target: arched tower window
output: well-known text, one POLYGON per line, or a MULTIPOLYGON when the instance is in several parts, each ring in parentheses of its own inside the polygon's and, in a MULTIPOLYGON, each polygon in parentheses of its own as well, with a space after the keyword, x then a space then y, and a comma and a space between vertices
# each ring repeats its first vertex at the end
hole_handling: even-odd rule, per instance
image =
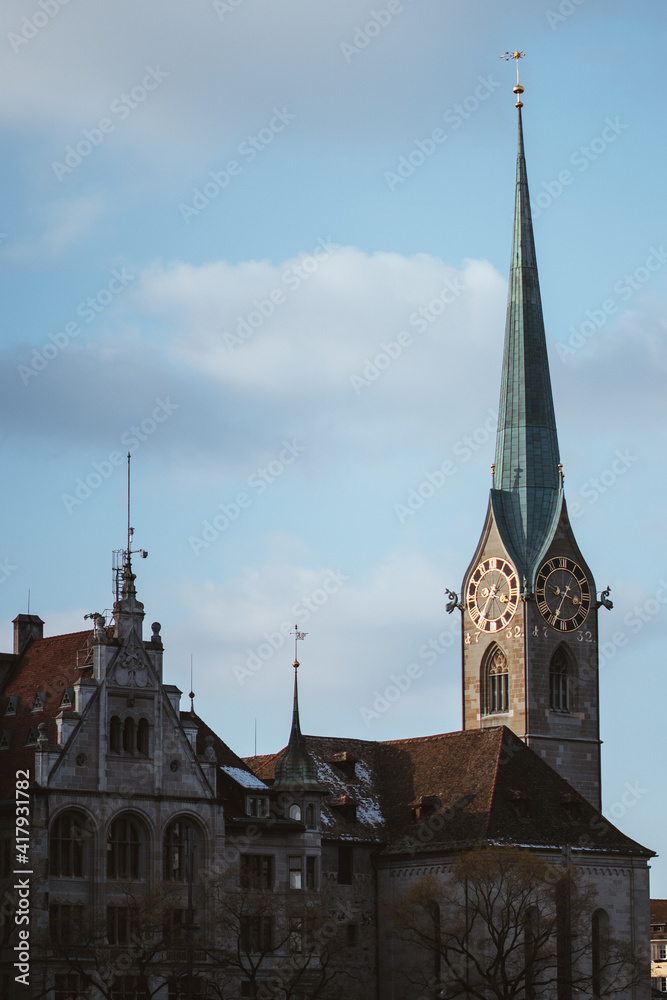
POLYGON ((136 742, 136 748, 138 753, 147 756, 149 752, 149 727, 148 720, 144 718, 139 720, 137 727, 136 742))
POLYGON ((126 752, 131 753, 135 751, 136 728, 134 719, 130 717, 127 717, 123 725, 123 750, 126 752))
POLYGON ((57 817, 51 828, 49 846, 49 875, 57 877, 83 877, 87 869, 88 846, 91 840, 93 831, 89 822, 83 814, 75 812, 67 812, 57 817))
POLYGON ((120 816, 111 823, 107 839, 107 877, 113 879, 120 879, 139 880, 143 875, 145 848, 145 836, 139 823, 132 816, 120 816))
POLYGON ((113 716, 110 721, 109 738, 109 747, 111 752, 120 754, 122 741, 121 730, 121 722, 119 716, 113 716))
POLYGON ((509 709, 509 671, 506 657, 498 645, 493 645, 484 659, 483 675, 485 710, 487 714, 498 713, 506 713, 509 709))
POLYGON ((305 817, 306 825, 308 829, 312 829, 316 827, 316 813, 315 806, 311 803, 306 806, 305 817))
POLYGON ((609 936, 609 915, 604 909, 598 909, 593 912, 592 921, 592 993, 595 1000, 601 997, 604 989, 604 972, 607 960, 607 952, 609 936))
POLYGON ((182 882, 188 882, 190 877, 195 878, 201 851, 201 838, 199 828, 189 820, 180 818, 174 821, 168 826, 164 840, 164 878, 169 881, 182 882))
POLYGON ((551 660, 549 671, 550 701, 550 707, 552 711, 569 713, 570 661, 566 648, 561 646, 555 652, 551 660))

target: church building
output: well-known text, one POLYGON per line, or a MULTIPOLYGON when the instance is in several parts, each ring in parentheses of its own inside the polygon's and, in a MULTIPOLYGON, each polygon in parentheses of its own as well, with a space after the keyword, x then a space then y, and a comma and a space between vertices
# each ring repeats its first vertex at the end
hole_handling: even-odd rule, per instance
MULTIPOLYGON (((237 1000, 241 998, 423 1000, 459 996, 492 997, 468 952, 464 971, 456 971, 441 943, 454 933, 455 915, 438 903, 438 893, 469 852, 513 848, 588 887, 586 901, 568 894, 554 924, 554 969, 548 985, 538 989, 535 967, 526 965, 516 999, 574 1000, 576 995, 648 1000, 650 993, 649 851, 617 830, 601 814, 597 615, 612 602, 597 586, 573 535, 565 501, 534 245, 522 131, 522 87, 517 83, 518 145, 514 224, 496 451, 487 516, 472 560, 446 610, 462 614, 462 731, 382 742, 302 734, 295 657, 294 706, 287 746, 273 754, 241 760, 165 679, 160 623, 147 634, 128 542, 111 619, 96 615, 90 630, 49 637, 39 616, 20 613, 14 620, 14 650, 0 655, 0 997, 10 1000, 237 1000), (423 886, 429 887, 430 939, 417 923, 406 929, 405 900, 417 900, 423 886), (605 970, 612 943, 632 970, 621 989, 605 970)), ((525 957, 547 919, 533 904, 518 934, 525 957)), ((489 945, 473 920, 465 936, 485 956, 489 945)))

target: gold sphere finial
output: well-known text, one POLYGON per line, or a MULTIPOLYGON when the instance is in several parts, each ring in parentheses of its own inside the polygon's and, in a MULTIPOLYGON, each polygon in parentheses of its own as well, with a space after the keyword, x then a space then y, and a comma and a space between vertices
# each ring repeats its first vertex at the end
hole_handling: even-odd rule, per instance
POLYGON ((516 86, 513 88, 513 92, 517 95, 517 100, 515 106, 520 109, 524 106, 519 96, 524 93, 524 88, 521 86, 519 78, 519 60, 525 57, 525 53, 518 50, 512 52, 506 51, 500 58, 508 61, 513 58, 516 62, 517 78, 516 86))

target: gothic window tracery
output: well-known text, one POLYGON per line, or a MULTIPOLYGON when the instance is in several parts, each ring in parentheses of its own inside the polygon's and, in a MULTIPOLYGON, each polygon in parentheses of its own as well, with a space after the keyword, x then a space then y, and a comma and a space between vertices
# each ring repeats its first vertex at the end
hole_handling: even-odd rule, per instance
POLYGON ((488 652, 484 662, 483 674, 484 684, 485 710, 487 714, 506 713, 509 709, 509 670, 506 657, 498 645, 494 645, 488 652))

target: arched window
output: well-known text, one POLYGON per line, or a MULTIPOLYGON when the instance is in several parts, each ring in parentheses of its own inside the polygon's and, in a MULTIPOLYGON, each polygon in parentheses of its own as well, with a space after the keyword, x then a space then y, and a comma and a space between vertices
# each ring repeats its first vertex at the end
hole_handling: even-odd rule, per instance
POLYGON ((164 841, 164 878, 169 881, 188 882, 191 877, 195 879, 201 846, 201 839, 198 827, 186 819, 179 819, 172 822, 167 829, 164 841))
POLYGON ((552 711, 563 712, 569 712, 569 657, 564 647, 559 647, 555 652, 551 660, 549 671, 550 695, 550 707, 552 711))
POLYGON ((301 806, 295 803, 291 805, 290 804, 288 812, 289 818, 297 821, 301 821, 302 817, 302 813, 301 806))
POLYGON ((145 756, 148 756, 149 750, 149 725, 147 719, 143 718, 139 720, 137 728, 136 745, 137 752, 145 756))
POLYGON ((107 841, 107 877, 113 879, 124 879, 137 880, 143 876, 145 837, 138 822, 132 816, 122 816, 114 820, 110 826, 107 841))
POLYGON ((607 954, 609 935, 609 915, 604 909, 596 909, 592 917, 592 994, 595 1000, 601 997, 604 989, 604 973, 608 955, 607 954))
POLYGON ((122 740, 121 737, 121 722, 119 716, 113 716, 110 721, 109 740, 109 747, 111 752, 116 753, 120 753, 122 740))
POLYGON ((306 818, 306 824, 307 828, 311 829, 315 828, 316 824, 316 813, 315 806, 311 803, 306 806, 305 816, 306 818))
POLYGON ((72 812, 68 812, 58 816, 51 827, 49 849, 49 875, 57 877, 83 877, 86 870, 87 845, 90 841, 93 831, 89 822, 83 814, 72 812))
POLYGON ((488 652, 484 662, 485 698, 485 708, 487 714, 509 712, 509 672, 506 658, 499 646, 495 645, 488 652))
POLYGON ((127 717, 123 725, 123 750, 129 753, 133 753, 136 745, 136 728, 134 719, 130 717, 127 717))

